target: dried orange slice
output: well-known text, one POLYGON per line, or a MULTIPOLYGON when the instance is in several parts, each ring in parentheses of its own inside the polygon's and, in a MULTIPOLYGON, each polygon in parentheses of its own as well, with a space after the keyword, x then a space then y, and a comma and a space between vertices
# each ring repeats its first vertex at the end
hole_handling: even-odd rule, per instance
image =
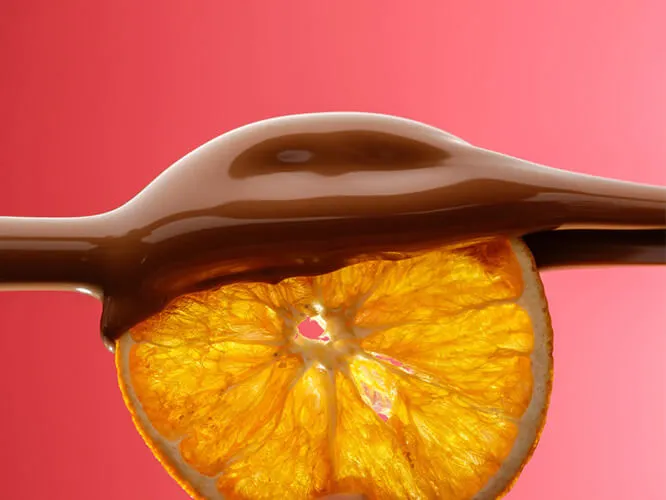
POLYGON ((200 499, 318 498, 339 493, 356 493, 371 498, 494 499, 508 490, 534 449, 544 422, 552 377, 552 333, 542 286, 527 248, 517 239, 492 238, 452 246, 398 260, 368 260, 322 276, 288 279, 276 284, 240 283, 179 297, 161 313, 141 323, 117 341, 116 360, 121 390, 138 430, 161 463, 192 497, 200 499))

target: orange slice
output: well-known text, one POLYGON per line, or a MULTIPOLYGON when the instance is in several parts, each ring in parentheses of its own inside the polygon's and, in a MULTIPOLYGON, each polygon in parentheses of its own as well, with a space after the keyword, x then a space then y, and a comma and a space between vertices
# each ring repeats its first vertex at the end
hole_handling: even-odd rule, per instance
POLYGON ((163 465, 191 496, 198 499, 305 499, 350 492, 370 498, 403 498, 492 499, 506 493, 534 449, 544 423, 552 377, 552 333, 541 283, 527 248, 519 240, 496 238, 455 245, 400 260, 369 260, 318 277, 286 279, 278 284, 241 283, 180 297, 159 314, 143 322, 117 340, 116 361, 123 396, 141 435, 163 465))

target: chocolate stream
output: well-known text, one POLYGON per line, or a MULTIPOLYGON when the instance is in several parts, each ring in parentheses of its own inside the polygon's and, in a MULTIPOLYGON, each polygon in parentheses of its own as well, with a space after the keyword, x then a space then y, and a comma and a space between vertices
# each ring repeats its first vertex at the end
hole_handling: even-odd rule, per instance
POLYGON ((74 289, 91 293, 104 300, 102 331, 108 343, 141 320, 163 308, 174 296, 232 281, 278 281, 290 276, 320 274, 378 254, 392 258, 451 242, 495 235, 522 236, 532 251, 539 269, 599 265, 666 264, 666 188, 636 184, 574 173, 538 165, 473 146, 444 132, 410 120, 363 113, 323 113, 271 119, 227 133, 202 146, 165 171, 131 201, 110 213, 87 217, 63 219, 0 217, 0 286, 5 289, 74 289))

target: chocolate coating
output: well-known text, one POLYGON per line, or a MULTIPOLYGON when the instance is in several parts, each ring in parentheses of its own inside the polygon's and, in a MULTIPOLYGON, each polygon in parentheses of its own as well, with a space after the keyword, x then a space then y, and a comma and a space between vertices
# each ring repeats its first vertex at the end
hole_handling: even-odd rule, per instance
POLYGON ((292 275, 310 275, 330 271, 368 255, 404 253, 432 248, 448 242, 493 235, 524 236, 540 268, 603 264, 665 264, 666 189, 577 174, 545 167, 473 146, 449 134, 417 122, 381 115, 358 113, 325 113, 277 118, 237 129, 208 142, 167 169, 136 197, 115 211, 91 217, 68 219, 0 218, 0 282, 7 286, 68 286, 88 289, 104 298, 102 333, 109 342, 180 294, 224 283, 251 280, 275 282, 292 275))

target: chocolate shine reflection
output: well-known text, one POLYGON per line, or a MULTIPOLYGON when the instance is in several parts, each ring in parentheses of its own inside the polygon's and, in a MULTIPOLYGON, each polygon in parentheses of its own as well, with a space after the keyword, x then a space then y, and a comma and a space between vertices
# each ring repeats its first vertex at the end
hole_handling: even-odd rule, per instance
POLYGON ((89 217, 61 219, 35 218, 0 218, 0 283, 5 288, 75 288, 89 291, 103 298, 102 334, 109 344, 130 327, 159 310, 178 295, 234 281, 278 281, 290 276, 321 274, 369 257, 395 258, 455 241, 502 234, 524 237, 540 269, 565 266, 666 263, 666 189, 577 174, 546 167, 479 148, 437 129, 410 120, 364 113, 321 113, 277 118, 243 127, 208 142, 166 170, 132 200, 112 212, 89 217))

